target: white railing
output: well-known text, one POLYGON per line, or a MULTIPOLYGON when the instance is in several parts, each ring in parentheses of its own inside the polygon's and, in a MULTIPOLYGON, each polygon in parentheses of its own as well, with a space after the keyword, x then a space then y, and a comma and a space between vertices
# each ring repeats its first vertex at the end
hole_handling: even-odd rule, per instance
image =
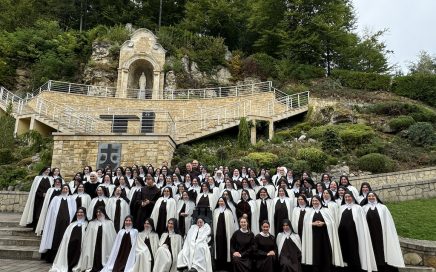
POLYGON ((273 87, 270 82, 266 82, 236 86, 201 89, 193 89, 166 91, 167 99, 175 100, 186 99, 200 99, 205 98, 242 96, 264 92, 274 92, 274 99, 265 102, 263 98, 253 97, 242 102, 236 102, 217 108, 208 109, 200 108, 195 112, 191 112, 189 116, 182 115, 175 119, 165 110, 148 109, 148 111, 133 108, 127 109, 107 108, 107 110, 81 110, 62 105, 55 105, 38 96, 33 95, 43 91, 54 91, 90 95, 110 96, 115 95, 115 88, 70 83, 55 81, 49 81, 39 88, 36 93, 28 94, 24 100, 2 87, 0 91, 0 101, 3 105, 12 104, 16 113, 23 113, 24 105, 35 103, 32 112, 44 117, 57 124, 58 130, 62 128, 81 133, 114 134, 112 133, 142 134, 152 133, 157 134, 168 134, 174 137, 184 136, 204 131, 220 125, 239 120, 241 117, 254 116, 269 118, 309 105, 309 92, 305 92, 289 95, 273 87))
POLYGON ((199 132, 224 124, 234 121, 239 120, 240 118, 248 115, 249 107, 249 100, 244 102, 237 102, 233 103, 223 106, 211 109, 200 109, 198 113, 185 117, 185 120, 177 122, 176 124, 181 123, 181 125, 177 125, 176 130, 176 134, 178 137, 193 133, 199 132))
POLYGON ((202 108, 190 116, 184 116, 182 120, 177 120, 176 134, 179 138, 191 134, 199 133, 206 130, 238 120, 242 117, 253 116, 253 117, 272 118, 277 115, 295 110, 308 105, 309 99, 309 92, 305 92, 289 95, 286 94, 274 88, 276 98, 264 103, 262 100, 251 99, 246 101, 232 103, 217 108, 209 109, 202 108))
POLYGON ((264 92, 270 92, 272 84, 269 80, 268 82, 264 82, 242 85, 224 87, 203 88, 199 89, 190 89, 168 90, 164 90, 164 99, 174 100, 179 99, 185 100, 188 99, 199 99, 231 97, 244 96, 251 95, 264 92))
POLYGON ((95 130, 95 133, 102 134, 123 133, 139 135, 140 134, 164 134, 174 136, 175 134, 175 122, 169 111, 150 109, 146 111, 143 109, 116 109, 108 107, 109 108, 98 110, 85 110, 81 112, 98 120, 95 130))
MULTIPOLYGON (((265 82, 242 85, 223 87, 192 89, 164 90, 163 93, 163 97, 158 99, 173 100, 203 99, 212 98, 233 97, 250 95, 263 92, 271 92, 272 83, 269 81, 265 82)), ((59 92, 91 96, 106 97, 115 97, 116 91, 116 87, 110 87, 90 85, 80 84, 50 80, 34 91, 30 96, 32 97, 44 91, 59 92)), ((127 89, 125 95, 126 98, 137 99, 152 99, 153 90, 149 89, 144 90, 136 89, 127 89)))
POLYGON ((11 105, 12 103, 12 114, 20 113, 22 110, 24 106, 24 100, 20 97, 14 94, 2 86, 0 86, 0 103, 4 106, 6 110, 10 103, 11 105))
POLYGON ((34 114, 49 120, 57 125, 57 130, 67 129, 72 131, 80 133, 96 133, 98 128, 103 122, 91 116, 77 112, 74 108, 67 106, 62 105, 58 105, 51 103, 44 99, 40 97, 36 97, 35 101, 34 110, 34 114))

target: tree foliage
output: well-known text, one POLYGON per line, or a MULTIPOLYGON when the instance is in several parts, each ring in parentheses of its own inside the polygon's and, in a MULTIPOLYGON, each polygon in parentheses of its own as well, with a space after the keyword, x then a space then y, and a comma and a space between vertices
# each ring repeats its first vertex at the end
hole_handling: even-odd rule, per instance
POLYGON ((12 115, 12 104, 8 104, 6 111, 3 116, 0 117, 0 149, 7 149, 12 147, 14 142, 14 138, 13 135, 14 131, 15 121, 14 117, 12 115))
POLYGON ((164 1, 158 0, 97 0, 93 1, 79 0, 0 0, 0 81, 7 87, 13 87, 16 67, 31 67, 32 87, 36 87, 47 79, 71 81, 80 81, 81 70, 87 61, 95 37, 106 32, 119 43, 126 39, 124 25, 130 23, 136 28, 147 28, 159 34, 159 40, 172 56, 187 55, 199 65, 200 70, 209 71, 218 65, 227 66, 224 56, 227 47, 232 51, 241 52, 230 64, 235 81, 241 79, 242 75, 254 75, 263 79, 274 79, 284 82, 322 77, 330 74, 333 69, 344 69, 372 73, 387 73, 390 69, 387 63, 388 50, 382 40, 384 30, 366 34, 360 38, 355 32, 355 16, 351 0, 241 0, 237 1, 219 0, 164 1), (159 11, 162 2, 162 27, 158 30, 159 11), (108 29, 118 30, 109 33, 108 29))
POLYGON ((247 148, 250 144, 250 128, 248 122, 245 117, 242 117, 240 120, 238 136, 238 146, 243 149, 247 148))

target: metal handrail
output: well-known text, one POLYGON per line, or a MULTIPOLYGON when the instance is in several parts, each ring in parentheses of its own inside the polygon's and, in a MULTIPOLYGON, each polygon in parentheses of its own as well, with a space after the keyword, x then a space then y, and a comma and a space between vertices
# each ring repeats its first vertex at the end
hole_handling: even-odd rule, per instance
MULTIPOLYGON (((211 98, 244 96, 264 92, 270 92, 272 85, 271 81, 257 83, 222 87, 190 89, 176 89, 178 90, 168 89, 164 90, 163 97, 157 99, 172 100, 205 99, 211 98)), ((102 97, 115 97, 117 87, 111 87, 92 85, 80 84, 58 81, 50 80, 32 92, 31 96, 35 96, 44 91, 57 92, 61 92, 73 94, 102 97)), ((146 89, 144 90, 128 88, 126 91, 126 97, 133 99, 151 99, 153 91, 152 89, 146 89)))
POLYGON ((12 106, 12 112, 13 114, 20 113, 22 110, 24 106, 24 102, 22 98, 16 95, 8 90, 4 87, 0 85, 0 103, 4 105, 6 110, 6 108, 11 102, 12 106))

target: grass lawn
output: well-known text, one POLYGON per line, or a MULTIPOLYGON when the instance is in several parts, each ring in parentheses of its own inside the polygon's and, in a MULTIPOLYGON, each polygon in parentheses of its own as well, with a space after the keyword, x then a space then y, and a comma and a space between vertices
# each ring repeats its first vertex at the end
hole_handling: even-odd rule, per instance
POLYGON ((436 198, 430 198, 432 199, 416 200, 394 203, 389 203, 387 205, 394 219, 397 231, 399 236, 410 238, 424 240, 436 240, 436 214, 434 208, 436 205, 436 198))

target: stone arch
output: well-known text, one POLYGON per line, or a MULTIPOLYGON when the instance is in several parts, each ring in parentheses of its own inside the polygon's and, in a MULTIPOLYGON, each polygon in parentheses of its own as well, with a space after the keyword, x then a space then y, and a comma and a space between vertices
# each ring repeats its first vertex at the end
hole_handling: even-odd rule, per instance
POLYGON ((162 97, 163 87, 163 69, 165 62, 165 54, 166 52, 157 41, 157 37, 150 31, 146 29, 138 29, 131 35, 130 40, 124 42, 121 47, 118 70, 117 97, 124 97, 135 98, 131 96, 136 92, 128 91, 131 89, 139 89, 139 79, 143 71, 146 78, 146 89, 152 90, 152 99, 158 99, 162 97))
POLYGON ((127 69, 128 71, 127 88, 130 89, 139 89, 139 79, 142 73, 144 73, 146 77, 146 89, 153 89, 154 76, 154 72, 155 68, 152 63, 145 58, 138 58, 132 61, 129 61, 130 64, 127 69))

